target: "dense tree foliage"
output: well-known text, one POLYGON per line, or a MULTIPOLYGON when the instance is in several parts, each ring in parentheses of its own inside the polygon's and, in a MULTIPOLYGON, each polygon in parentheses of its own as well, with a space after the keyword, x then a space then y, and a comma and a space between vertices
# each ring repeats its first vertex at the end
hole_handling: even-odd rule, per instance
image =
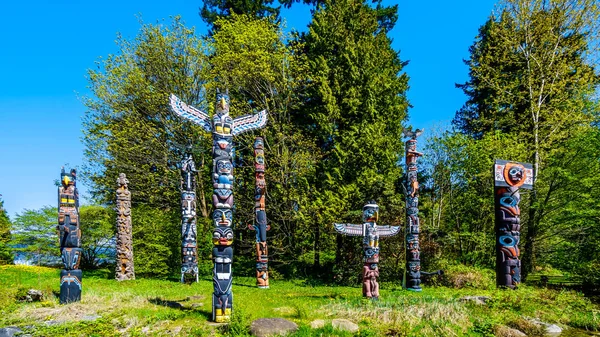
POLYGON ((49 206, 45 206, 38 210, 31 210, 27 209, 22 212, 17 214, 12 225, 12 244, 14 252, 21 253, 23 259, 33 264, 40 265, 60 265, 60 257, 59 240, 57 226, 58 211, 56 207, 49 206))
POLYGON ((203 0, 203 7, 201 8, 200 15, 207 24, 214 27, 215 22, 219 19, 227 18, 233 14, 238 14, 247 15, 253 18, 265 18, 278 19, 280 7, 276 7, 272 6, 274 0, 228 0, 224 1, 220 0, 203 0))
POLYGON ((13 256, 11 252, 9 247, 11 236, 10 227, 11 229, 11 223, 6 211, 3 206, 4 201, 0 199, 0 265, 5 264, 13 264, 13 256))
MULTIPOLYGON (((278 9, 271 1, 205 2, 202 15, 212 28, 210 36, 199 37, 176 17, 170 27, 145 24, 134 41, 119 40, 120 52, 99 62, 99 68, 88 73, 93 96, 86 100, 85 135, 87 170, 95 199, 102 204, 114 204, 115 179, 121 171, 127 174, 132 192, 135 264, 139 276, 167 277, 178 272, 180 264, 179 168, 183 148, 191 142, 198 169, 198 236, 201 273, 211 274, 211 135, 168 112, 168 95, 172 93, 210 114, 214 111, 213 98, 217 88, 230 90, 232 118, 264 109, 270 114, 266 129, 235 137, 235 273, 252 274, 254 269, 254 233, 245 228, 254 221, 254 174, 252 144, 256 135, 265 137, 267 170, 267 213, 271 227, 269 234, 271 276, 307 276, 354 283, 360 273, 361 239, 336 235, 332 222, 360 223, 362 204, 373 199, 381 205, 380 224, 403 225, 405 216, 402 160, 405 151, 401 133, 409 105, 406 96, 408 78, 398 52, 392 49, 389 34, 397 18, 397 6, 386 7, 379 1, 309 1, 302 1, 315 6, 308 32, 287 37, 277 21, 278 9)), ((600 170, 597 87, 600 82, 597 59, 598 8, 592 0, 505 0, 479 30, 468 61, 470 80, 457 86, 467 95, 467 101, 454 120, 455 131, 430 133, 429 141, 420 143, 426 155, 421 160, 421 241, 423 270, 444 267, 446 262, 492 267, 494 263, 494 198, 490 170, 496 158, 534 163, 536 170, 535 189, 521 198, 524 272, 547 266, 582 275, 589 284, 600 284, 597 277, 599 216, 595 203, 599 196, 600 170)), ((403 237, 382 239, 382 280, 399 281, 403 271, 403 237)), ((94 216, 100 232, 108 234, 105 208, 94 216)), ((281 1, 280 5, 291 6, 297 1, 281 1)))
MULTIPOLYGON (((577 229, 578 225, 573 222, 559 226, 556 221, 575 207, 569 197, 576 193, 576 184, 567 184, 565 180, 579 170, 572 166, 571 158, 578 158, 578 152, 568 144, 582 135, 592 136, 593 132, 590 127, 599 115, 594 95, 600 80, 598 73, 597 54, 599 11, 597 2, 584 0, 542 1, 508 0, 501 3, 499 14, 490 18, 482 28, 471 50, 471 56, 467 63, 470 68, 470 81, 459 86, 469 98, 464 107, 457 113, 454 123, 460 131, 474 139, 481 139, 498 131, 510 135, 514 140, 515 153, 505 158, 530 162, 534 165, 535 183, 534 188, 521 203, 522 218, 525 224, 523 228, 523 271, 526 275, 555 250, 558 242, 565 239, 560 233, 577 229)), ((500 158, 500 152, 491 152, 492 157, 500 158)))
POLYGON ((114 244, 116 213, 110 208, 97 205, 86 205, 79 208, 80 225, 82 232, 81 242, 83 251, 81 263, 81 268, 84 269, 96 268, 100 266, 105 265, 110 261, 114 261, 115 254, 114 251, 114 244))
MULTIPOLYGON (((311 180, 313 205, 314 261, 315 269, 321 264, 320 250, 324 251, 325 262, 334 263, 339 267, 340 273, 350 270, 354 273, 361 253, 357 253, 352 259, 342 258, 350 252, 338 250, 334 256, 330 246, 338 246, 345 240, 334 233, 331 225, 334 221, 352 223, 360 221, 360 212, 366 200, 375 200, 381 204, 382 220, 391 225, 400 225, 404 212, 400 187, 402 171, 398 164, 404 153, 401 139, 402 123, 407 115, 408 103, 404 94, 407 89, 408 77, 402 73, 403 64, 393 49, 385 30, 381 30, 377 20, 377 11, 362 1, 349 0, 327 2, 316 11, 307 34, 302 37, 303 48, 307 61, 308 78, 303 95, 303 104, 295 113, 296 121, 317 144, 321 158, 316 164, 316 171, 311 180)), ((401 249, 396 248, 384 256, 390 259, 396 256, 401 249)), ((361 247, 355 240, 351 240, 355 252, 361 247)))

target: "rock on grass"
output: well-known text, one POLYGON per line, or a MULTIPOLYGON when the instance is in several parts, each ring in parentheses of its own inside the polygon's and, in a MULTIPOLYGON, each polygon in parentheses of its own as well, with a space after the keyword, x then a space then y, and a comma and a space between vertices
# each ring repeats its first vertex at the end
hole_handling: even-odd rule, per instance
POLYGON ((275 336, 279 336, 288 334, 294 332, 298 329, 298 325, 295 323, 282 318, 263 318, 255 320, 251 323, 251 331, 252 335, 259 337, 275 336))

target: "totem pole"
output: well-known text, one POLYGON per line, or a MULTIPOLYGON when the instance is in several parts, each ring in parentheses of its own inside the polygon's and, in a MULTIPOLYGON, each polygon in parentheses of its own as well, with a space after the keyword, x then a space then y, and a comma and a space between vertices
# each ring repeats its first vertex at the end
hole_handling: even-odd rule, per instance
POLYGON ((408 290, 413 291, 423 291, 420 286, 421 280, 421 273, 419 243, 420 224, 418 214, 418 199, 419 185, 417 175, 417 159, 423 154, 416 151, 417 139, 423 132, 420 128, 413 132, 412 127, 403 129, 404 136, 409 138, 406 142, 406 159, 407 181, 406 200, 407 224, 405 230, 406 264, 403 282, 403 287, 408 290))
POLYGON ((257 274, 257 284, 258 288, 269 288, 268 269, 268 252, 266 238, 266 233, 270 228, 267 221, 265 206, 265 197, 266 191, 265 170, 264 143, 262 137, 256 137, 254 144, 256 188, 255 195, 255 206, 256 224, 248 226, 256 231, 256 246, 257 260, 256 264, 257 274))
POLYGON ((214 190, 213 199, 214 210, 212 216, 215 227, 213 231, 213 257, 214 261, 213 278, 212 320, 216 322, 229 322, 232 309, 232 276, 231 267, 233 256, 233 250, 231 246, 233 242, 232 218, 233 198, 233 137, 242 133, 264 127, 267 121, 267 114, 265 110, 259 112, 255 114, 243 116, 233 119, 229 115, 229 107, 230 101, 228 93, 217 92, 215 113, 211 124, 209 115, 184 103, 174 95, 170 95, 170 107, 174 113, 203 127, 205 131, 213 133, 213 172, 212 177, 214 190))
POLYGON ((363 260, 363 271, 362 275, 363 283, 363 296, 375 300, 379 298, 379 286, 377 280, 379 276, 379 270, 377 265, 379 262, 379 238, 393 236, 399 233, 401 227, 397 226, 377 226, 379 207, 375 201, 369 201, 363 208, 363 224, 340 224, 334 223, 334 227, 336 231, 344 235, 351 236, 363 236, 363 249, 364 253, 363 260))
POLYGON ((61 185, 58 189, 58 226, 61 256, 64 267, 60 274, 60 292, 59 299, 61 304, 64 304, 81 300, 82 280, 82 272, 79 268, 82 253, 81 244, 81 232, 79 224, 78 201, 78 192, 76 186, 76 170, 72 169, 68 175, 62 167, 61 172, 61 185))
POLYGON ((117 181, 118 187, 116 191, 117 232, 116 235, 116 270, 115 279, 119 281, 128 280, 135 280, 133 256, 132 228, 131 213, 131 193, 128 189, 128 181, 124 173, 120 173, 117 181))
POLYGON ((531 164, 514 162, 510 162, 503 160, 496 160, 494 166, 495 205, 496 233, 496 282, 498 287, 507 287, 513 289, 517 287, 520 282, 520 271, 521 263, 519 259, 520 251, 518 246, 520 239, 520 212, 519 205, 520 199, 519 188, 533 189, 533 169, 531 164))
POLYGON ((188 275, 198 283, 198 265, 197 242, 196 209, 196 180, 195 176, 197 172, 190 149, 189 147, 187 153, 181 163, 181 172, 182 176, 181 183, 181 200, 182 222, 182 256, 181 283, 185 282, 185 276, 188 275))

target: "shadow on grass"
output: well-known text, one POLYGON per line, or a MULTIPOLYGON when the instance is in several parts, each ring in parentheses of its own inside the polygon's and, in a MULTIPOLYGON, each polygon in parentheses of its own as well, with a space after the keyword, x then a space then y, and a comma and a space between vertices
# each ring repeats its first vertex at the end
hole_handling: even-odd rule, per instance
POLYGON ((185 302, 189 300, 188 298, 180 300, 166 300, 159 297, 153 298, 148 298, 148 301, 153 304, 183 311, 191 312, 200 314, 208 320, 212 319, 212 313, 201 309, 197 307, 191 307, 185 306, 180 302, 185 302))

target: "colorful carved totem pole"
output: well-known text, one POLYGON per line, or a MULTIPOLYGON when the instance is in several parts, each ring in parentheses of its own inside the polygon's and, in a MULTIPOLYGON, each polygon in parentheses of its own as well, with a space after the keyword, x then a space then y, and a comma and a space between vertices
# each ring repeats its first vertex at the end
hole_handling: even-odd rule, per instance
POLYGON ((494 166, 495 205, 496 233, 496 262, 497 286, 515 289, 520 282, 520 271, 521 263, 519 259, 520 251, 518 246, 520 239, 520 211, 519 207, 520 197, 519 188, 533 189, 533 169, 531 164, 514 162, 510 162, 503 160, 496 160, 494 166))
POLYGON ((79 224, 78 201, 78 192, 76 186, 76 170, 72 169, 68 175, 62 167, 61 172, 61 185, 58 189, 58 226, 61 256, 64 267, 60 274, 60 292, 59 299, 61 304, 64 304, 81 300, 82 280, 82 272, 79 268, 82 253, 81 244, 81 232, 79 224))
POLYGON ((190 149, 189 149, 181 163, 181 172, 182 176, 181 183, 181 200, 182 222, 182 257, 181 280, 182 283, 186 281, 186 274, 192 279, 198 282, 198 265, 197 242, 196 209, 196 178, 195 176, 197 172, 190 149))
POLYGON ((117 232, 116 235, 116 268, 115 279, 119 281, 135 279, 133 256, 132 226, 131 215, 131 193, 128 189, 128 181, 124 173, 120 173, 117 181, 118 187, 116 191, 117 232))
POLYGON ((256 232, 256 244, 257 260, 256 264, 257 274, 257 286, 260 288, 269 288, 268 269, 268 252, 266 238, 266 233, 270 228, 267 222, 265 203, 266 186, 265 177, 265 168, 264 143, 262 137, 256 137, 254 144, 256 188, 255 193, 255 209, 256 223, 252 227, 256 232))
POLYGON ((216 322, 226 322, 230 320, 232 309, 232 274, 231 267, 233 256, 233 250, 231 246, 233 242, 232 218, 233 198, 233 137, 245 132, 264 127, 267 121, 267 114, 265 110, 259 112, 255 114, 243 116, 233 119, 229 115, 229 109, 230 99, 228 93, 217 92, 215 113, 211 123, 208 114, 184 103, 174 95, 170 95, 170 107, 174 113, 203 127, 205 131, 213 133, 213 172, 212 177, 214 190, 213 199, 214 210, 212 216, 215 227, 213 233, 213 257, 214 261, 213 278, 214 290, 212 304, 212 320, 216 322))
POLYGON ((334 227, 336 231, 344 235, 351 236, 363 236, 363 249, 364 253, 363 260, 363 271, 362 275, 363 283, 363 297, 374 299, 379 299, 379 286, 377 280, 379 273, 378 265, 379 261, 379 238, 393 236, 399 233, 401 227, 397 226, 378 226, 376 223, 378 219, 379 206, 373 201, 369 201, 363 208, 363 224, 340 224, 334 223, 334 227))
POLYGON ((403 130, 404 137, 410 138, 406 142, 406 159, 407 181, 406 199, 407 223, 405 230, 406 263, 403 281, 403 287, 408 290, 413 291, 422 291, 420 286, 421 280, 420 251, 419 242, 420 224, 418 214, 418 206, 419 186, 417 174, 417 159, 423 154, 416 151, 417 137, 421 135, 424 130, 418 129, 413 132, 411 127, 403 130))

